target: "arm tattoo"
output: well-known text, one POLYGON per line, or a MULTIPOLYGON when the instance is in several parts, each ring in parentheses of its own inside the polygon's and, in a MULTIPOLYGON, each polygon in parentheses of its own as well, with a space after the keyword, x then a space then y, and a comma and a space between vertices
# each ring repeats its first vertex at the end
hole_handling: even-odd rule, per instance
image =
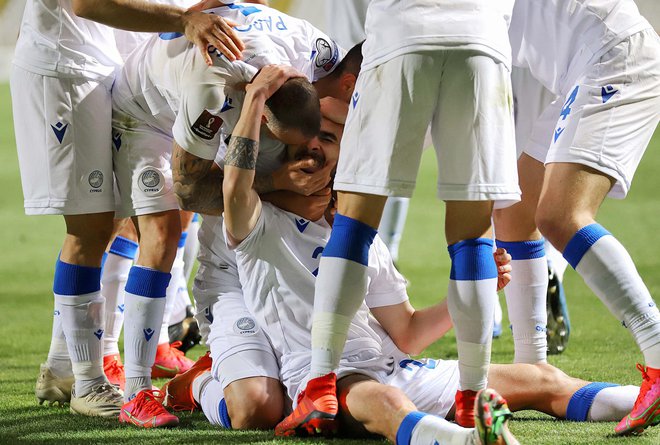
POLYGON ((259 142, 248 138, 237 136, 232 136, 225 157, 225 165, 232 166, 243 169, 252 170, 256 169, 256 163, 258 152, 259 142))
POLYGON ((220 215, 223 210, 222 178, 223 180, 222 170, 211 160, 201 159, 195 156, 189 156, 182 150, 174 153, 173 160, 174 191, 182 209, 210 215, 220 215))

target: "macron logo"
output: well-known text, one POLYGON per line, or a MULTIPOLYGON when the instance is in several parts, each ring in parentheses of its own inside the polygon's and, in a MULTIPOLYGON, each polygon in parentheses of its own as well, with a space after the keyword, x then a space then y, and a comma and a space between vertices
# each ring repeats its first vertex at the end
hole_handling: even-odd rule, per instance
POLYGON ((555 130, 554 137, 554 142, 556 142, 561 135, 565 129, 566 128, 558 128, 555 130))
POLYGON ((310 222, 302 218, 295 220, 296 224, 297 227, 300 233, 303 233, 308 225, 309 223, 310 222))
POLYGON ((210 323, 212 323, 214 319, 210 307, 206 307, 204 311, 205 317, 210 323))
POLYGON ((122 134, 118 132, 112 136, 113 144, 116 150, 119 151, 120 148, 122 144, 121 138, 122 134))
POLYGON ((58 122, 54 125, 50 125, 56 137, 61 144, 68 126, 68 124, 63 124, 62 122, 58 122))
POLYGON ((102 336, 103 336, 104 330, 100 329, 99 329, 93 334, 98 338, 96 339, 101 340, 102 336))
POLYGON ((228 97, 227 96, 220 111, 221 113, 229 110, 234 108, 236 108, 231 105, 232 103, 232 99, 228 97))
POLYGON ((355 108, 360 97, 359 91, 358 93, 357 91, 353 93, 352 100, 353 108, 355 108))
POLYGON ((608 85, 601 88, 602 101, 605 103, 614 95, 619 91, 612 85, 608 85))
POLYGON ((155 331, 153 329, 149 328, 145 329, 143 329, 143 331, 145 338, 147 342, 151 339, 155 331))
POLYGON ((121 313, 124 313, 125 307, 125 305, 123 304, 119 305, 117 307, 121 313))

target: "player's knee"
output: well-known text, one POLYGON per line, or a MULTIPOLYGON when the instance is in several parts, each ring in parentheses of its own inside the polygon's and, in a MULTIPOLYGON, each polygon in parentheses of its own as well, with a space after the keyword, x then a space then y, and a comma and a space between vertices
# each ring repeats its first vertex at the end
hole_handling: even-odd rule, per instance
POLYGON ((277 392, 269 391, 261 385, 245 385, 241 392, 240 397, 236 397, 226 394, 225 399, 229 416, 231 420, 232 429, 272 429, 284 417, 284 403, 282 391, 277 392))
POLYGON ((566 225, 565 227, 566 218, 558 214, 554 209, 550 209, 545 206, 540 206, 536 212, 535 221, 537 226, 544 237, 556 247, 566 244, 562 242, 565 236, 566 225))

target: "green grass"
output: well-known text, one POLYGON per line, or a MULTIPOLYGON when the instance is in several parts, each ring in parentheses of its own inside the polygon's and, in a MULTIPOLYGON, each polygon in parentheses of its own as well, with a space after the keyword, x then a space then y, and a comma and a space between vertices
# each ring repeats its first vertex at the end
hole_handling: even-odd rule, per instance
MULTIPOLYGON (((245 432, 225 431, 210 426, 200 414, 182 415, 182 426, 174 430, 148 431, 122 427, 115 421, 75 417, 63 409, 37 406, 33 391, 39 363, 45 359, 50 337, 52 305, 51 291, 53 266, 63 236, 63 225, 60 217, 27 217, 23 215, 21 190, 13 137, 9 93, 6 85, 0 85, 0 195, 0 218, 4 229, 0 236, 2 251, 0 258, 0 443, 50 444, 61 443, 86 445, 108 443, 162 444, 167 443, 224 443, 231 444, 284 443, 269 432, 245 432)), ((639 384, 640 378, 633 364, 641 358, 630 336, 591 293, 576 274, 568 271, 565 284, 570 306, 573 329, 571 341, 564 355, 551 357, 550 361, 570 374, 586 379, 639 384)), ((442 205, 434 198, 435 168, 432 153, 426 152, 421 170, 418 191, 413 200, 401 250, 400 267, 411 282, 410 291, 414 303, 420 306, 430 305, 445 295, 449 265, 442 233, 442 205)), ((638 172, 633 189, 626 201, 608 201, 600 214, 600 221, 627 246, 653 295, 660 293, 660 236, 656 219, 660 214, 657 173, 660 169, 660 131, 655 137, 638 172)), ((660 444, 660 427, 649 431, 641 437, 624 439, 608 437, 614 424, 582 424, 556 421, 540 414, 526 412, 518 415, 511 428, 524 444, 660 444)), ((513 345, 510 334, 506 331, 502 338, 494 342, 493 362, 511 362, 513 345)), ((452 334, 425 351, 427 356, 454 358, 457 354, 452 334)), ((335 444, 357 444, 365 442, 334 439, 335 444)), ((191 351, 194 357, 202 351, 199 347, 191 351)), ((309 445, 320 441, 294 441, 309 445)))

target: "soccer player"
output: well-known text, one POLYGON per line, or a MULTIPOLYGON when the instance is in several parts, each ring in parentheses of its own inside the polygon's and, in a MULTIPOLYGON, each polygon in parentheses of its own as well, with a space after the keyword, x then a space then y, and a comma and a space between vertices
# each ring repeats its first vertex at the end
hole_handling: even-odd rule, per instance
POLYGON ((112 29, 97 22, 130 30, 183 32, 202 50, 211 42, 234 59, 243 47, 231 29, 222 19, 167 6, 137 2, 77 0, 50 2, 32 0, 27 3, 15 54, 10 82, 26 214, 63 214, 66 225, 66 235, 55 269, 54 287, 55 305, 52 342, 47 361, 42 365, 35 391, 38 401, 71 402, 71 410, 80 414, 96 416, 117 416, 121 402, 120 394, 105 379, 102 366, 103 300, 100 295, 101 260, 111 234, 114 206, 110 149, 110 89, 121 60, 116 48, 112 29))
MULTIPOLYGON (((512 106, 509 75, 510 53, 507 31, 512 1, 451 1, 441 6, 429 0, 390 1, 372 0, 367 17, 367 38, 363 48, 364 61, 353 96, 335 182, 338 192, 338 214, 319 269, 312 335, 312 379, 331 380, 340 358, 350 321, 364 298, 367 268, 364 261, 378 226, 386 196, 410 196, 413 190, 426 129, 431 124, 439 166, 438 196, 446 202, 445 232, 452 262, 448 301, 457 336, 461 380, 457 398, 457 420, 460 425, 472 426, 474 397, 477 391, 486 387, 493 323, 497 270, 492 258, 491 217, 493 205, 506 206, 520 199, 516 180, 512 106)), ((304 423, 304 414, 295 410, 286 422, 304 423)), ((333 416, 335 410, 329 404, 326 415, 333 416)))
MULTIPOLYGON (((301 368, 309 352, 301 347, 308 332, 309 311, 303 310, 307 304, 295 299, 299 294, 311 297, 312 293, 300 294, 313 278, 314 270, 310 268, 318 256, 307 249, 310 243, 295 245, 284 240, 287 229, 302 233, 301 237, 308 239, 318 238, 318 229, 327 233, 323 225, 308 224, 300 231, 295 216, 285 213, 279 215, 270 213, 271 207, 263 203, 253 188, 259 145, 260 121, 255 116, 262 114, 267 100, 295 72, 267 67, 262 73, 266 78, 260 82, 260 78, 248 86, 241 117, 234 129, 225 157, 223 188, 225 233, 228 245, 237 248, 237 257, 244 293, 252 310, 259 305, 259 323, 268 332, 285 329, 293 335, 286 338, 269 337, 282 361, 281 372, 288 390, 295 392, 301 376, 301 368), (292 280, 282 272, 286 270, 302 272, 310 279, 304 281, 292 280), (264 234, 269 229, 273 229, 274 237, 264 234)), ((410 430, 406 418, 416 411, 415 406, 403 396, 395 402, 394 397, 384 394, 380 398, 372 397, 372 402, 387 409, 375 416, 373 410, 370 419, 382 418, 376 426, 365 420, 366 426, 394 441, 398 431, 410 430), (386 399, 391 405, 383 404, 386 399)), ((301 146, 289 145, 287 156, 291 159, 304 155, 318 160, 318 168, 335 163, 338 153, 337 131, 328 130, 326 121, 318 138, 301 146), (335 150, 329 150, 325 147, 328 142, 335 150)), ((364 363, 376 358, 373 349, 380 349, 379 338, 369 325, 366 312, 357 317, 356 330, 360 331, 349 348, 356 354, 354 361, 364 363)), ((475 431, 454 426, 443 420, 437 420, 434 424, 418 428, 418 434, 422 431, 440 441, 464 439, 464 443, 481 443, 475 431)), ((504 428, 482 433, 483 443, 496 443, 485 438, 509 433, 499 419, 509 415, 505 402, 497 396, 496 403, 484 403, 485 411, 493 410, 490 421, 504 428)), ((313 404, 298 409, 306 409, 312 420, 303 428, 311 431, 332 429, 336 419, 324 417, 321 413, 309 411, 313 404)), ((277 435, 289 435, 295 433, 293 429, 283 428, 281 423, 276 430, 277 435)), ((487 420, 479 415, 480 432, 486 428, 487 420)), ((365 390, 365 395, 379 396, 379 389, 365 390)), ((334 380, 329 388, 323 388, 335 394, 334 380)), ((383 369, 383 365, 374 364, 375 373, 383 369)), ((315 391, 311 383, 305 391, 315 391)), ((352 411, 352 403, 347 399, 348 409, 352 411)), ((348 367, 356 366, 363 371, 359 366, 349 362, 348 367)))
POLYGON ((537 119, 530 141, 519 161, 520 180, 524 197, 520 205, 496 213, 497 238, 517 243, 522 256, 532 257, 541 233, 559 250, 591 289, 631 333, 643 355, 646 366, 638 400, 634 408, 615 429, 617 434, 631 434, 657 423, 660 416, 660 313, 625 247, 603 227, 596 222, 596 214, 605 197, 624 198, 629 190, 634 173, 660 118, 660 40, 648 22, 641 16, 632 0, 583 1, 569 0, 522 0, 515 3, 510 31, 514 64, 526 68, 552 93, 560 97, 537 119))
MULTIPOLYGON (((300 230, 297 216, 262 202, 253 188, 254 168, 258 154, 259 120, 255 119, 266 97, 277 87, 276 83, 254 82, 248 91, 245 105, 252 113, 243 113, 234 131, 225 160, 224 198, 225 204, 225 229, 228 242, 235 249, 246 301, 270 341, 281 364, 281 376, 292 400, 303 385, 310 358, 309 343, 312 305, 311 297, 318 257, 313 253, 324 248, 329 232, 332 213, 317 221, 306 221, 304 230, 300 230)), ((417 412, 414 403, 392 387, 397 385, 433 414, 444 416, 450 412, 458 379, 456 362, 410 361, 397 347, 417 353, 446 332, 451 324, 445 303, 416 313, 407 301, 404 279, 394 268, 384 245, 378 240, 369 253, 369 285, 367 301, 379 323, 370 318, 364 304, 351 324, 349 339, 342 358, 340 392, 349 393, 344 399, 345 414, 364 424, 370 432, 384 435, 393 441, 417 443, 425 433, 439 441, 454 440, 458 443, 472 443, 473 433, 417 412), (393 368, 397 353, 403 362, 393 368)), ((518 407, 534 408, 562 417, 587 417, 591 404, 585 401, 600 393, 603 385, 592 385, 569 377, 549 365, 511 365, 493 369, 494 381, 516 398, 518 407)), ((210 421, 228 426, 230 422, 222 408, 222 388, 207 371, 212 364, 206 356, 187 374, 166 384, 168 403, 188 408, 202 405, 210 421)), ((306 145, 288 147, 289 159, 305 156, 318 159, 318 169, 326 163, 334 164, 338 154, 342 125, 324 117, 319 136, 306 145)), ((311 421, 300 430, 321 428, 327 431, 336 428, 333 418, 326 417, 309 404, 305 407, 311 421)), ((614 392, 627 398, 626 410, 632 405, 636 387, 607 392, 607 400, 614 392)), ((241 326, 246 331, 245 340, 255 334, 253 319, 247 318, 241 326)), ((494 406, 499 414, 507 415, 501 401, 498 397, 494 406)), ((294 431, 279 425, 276 434, 291 435, 294 431)), ((319 391, 319 387, 310 382, 305 391, 319 391)), ((622 409, 610 399, 603 404, 622 409)), ((602 410, 603 401, 599 401, 595 409, 602 410)), ((283 70, 281 82, 290 74, 283 70)), ((332 385, 322 392, 336 391, 332 385)), ((303 404, 307 399, 300 397, 298 401, 303 404)), ((504 264, 507 258, 498 258, 504 264)))
MULTIPOLYGON (((166 283, 180 235, 177 193, 185 208, 188 199, 202 201, 219 189, 218 170, 212 169, 213 159, 221 144, 223 132, 230 132, 244 95, 242 88, 265 63, 283 60, 298 66, 311 77, 315 70, 329 70, 339 58, 339 51, 307 24, 265 7, 230 5, 211 10, 235 22, 237 31, 246 37, 245 60, 232 63, 212 49, 213 66, 208 69, 193 47, 177 34, 163 34, 148 41, 132 53, 113 88, 114 126, 119 142, 114 152, 115 172, 121 197, 119 216, 137 215, 140 234, 140 255, 127 282, 125 322, 126 387, 124 412, 131 412, 119 420, 142 426, 156 417, 158 425, 175 424, 177 420, 163 409, 152 394, 149 375, 154 358, 155 345, 151 338, 157 338, 162 318, 166 283), (295 48, 289 49, 273 44, 274 39, 297 39, 307 42, 308 53, 295 48), (202 189, 202 195, 197 195, 190 179, 191 173, 207 176, 202 183, 193 184, 202 189), (313 42, 326 44, 317 52, 313 42), (171 155, 175 170, 173 179, 170 161, 171 155), (277 31, 269 37, 265 29, 277 31)), ((297 79, 285 85, 272 99, 264 117, 264 133, 276 135, 283 141, 299 142, 317 133, 320 120, 316 93, 306 79, 297 79)), ((283 145, 278 141, 265 156, 267 162, 279 159, 283 145)), ((201 210, 208 213, 216 210, 208 203, 201 210)))

